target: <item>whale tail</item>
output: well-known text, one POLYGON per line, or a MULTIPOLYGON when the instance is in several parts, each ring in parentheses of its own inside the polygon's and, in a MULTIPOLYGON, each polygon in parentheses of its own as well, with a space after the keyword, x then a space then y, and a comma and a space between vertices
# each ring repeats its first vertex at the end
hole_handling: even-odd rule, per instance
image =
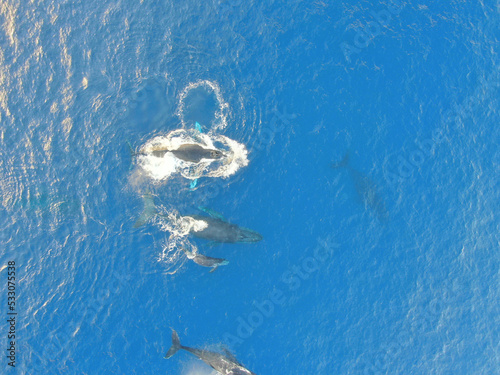
POLYGON ((337 163, 332 163, 331 166, 334 169, 344 168, 348 166, 350 157, 349 152, 346 152, 346 153, 341 161, 337 163))
POLYGON ((131 142, 127 140, 126 142, 129 148, 130 153, 133 157, 135 155, 135 151, 133 147, 132 146, 131 142))
POLYGON ((128 146, 131 157, 133 158, 137 156, 142 154, 141 152, 137 152, 133 147, 130 141, 127 140, 126 142, 128 146))
POLYGON ((153 196, 150 194, 146 194, 143 196, 144 208, 140 216, 135 223, 133 227, 136 228, 140 227, 145 224, 154 216, 158 213, 154 203, 153 196))
POLYGON ((173 356, 176 352, 182 348, 181 343, 180 345, 180 340, 176 331, 172 329, 172 345, 166 354, 165 357, 167 359, 173 356))

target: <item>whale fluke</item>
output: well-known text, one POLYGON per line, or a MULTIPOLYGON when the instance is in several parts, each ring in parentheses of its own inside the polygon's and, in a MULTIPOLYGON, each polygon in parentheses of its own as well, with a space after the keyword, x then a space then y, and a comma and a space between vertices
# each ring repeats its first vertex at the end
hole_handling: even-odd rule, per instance
POLYGON ((158 214, 158 212, 155 206, 153 196, 150 194, 144 194, 143 197, 144 208, 140 216, 134 224, 133 227, 136 228, 140 227, 148 222, 151 218, 157 214, 158 214))
POLYGON ((165 356, 166 359, 170 358, 175 354, 182 348, 179 337, 176 331, 174 330, 172 330, 172 345, 168 351, 165 356))

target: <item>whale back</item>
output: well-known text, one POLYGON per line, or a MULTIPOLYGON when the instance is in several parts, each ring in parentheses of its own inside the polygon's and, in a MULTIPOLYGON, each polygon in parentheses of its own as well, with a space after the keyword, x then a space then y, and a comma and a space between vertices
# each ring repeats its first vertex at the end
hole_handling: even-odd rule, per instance
POLYGON ((201 161, 201 159, 216 159, 221 158, 222 154, 219 150, 206 149, 196 144, 183 144, 178 149, 170 151, 177 157, 182 160, 197 163, 201 161))

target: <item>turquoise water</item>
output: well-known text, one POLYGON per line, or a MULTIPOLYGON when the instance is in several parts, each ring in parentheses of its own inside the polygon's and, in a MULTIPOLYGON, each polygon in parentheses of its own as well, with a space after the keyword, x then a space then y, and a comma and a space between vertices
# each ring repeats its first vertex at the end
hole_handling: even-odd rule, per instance
POLYGON ((184 345, 212 350, 228 347, 245 366, 257 374, 499 374, 499 161, 499 4, 493 0, 480 3, 330 2, 275 1, 159 2, 34 2, 6 0, 0 6, 0 209, 2 348, 8 351, 7 262, 16 263, 15 369, 3 355, 1 373, 38 374, 211 374, 211 369, 186 351, 164 360, 174 328, 184 345), (178 175, 157 183, 143 173, 132 153, 157 136, 164 136, 177 129, 193 129, 198 121, 204 134, 212 132, 240 143, 248 152, 248 164, 226 177, 201 177, 193 190, 191 180, 178 175), (265 238, 257 243, 208 246, 205 241, 189 237, 188 241, 206 255, 229 260, 229 264, 212 272, 186 259, 163 224, 154 220, 138 228, 133 227, 143 209, 143 193, 152 193, 160 210, 181 215, 198 213, 197 206, 207 206, 236 224, 259 232, 265 238), (345 168, 330 168, 348 153, 349 161, 345 168))

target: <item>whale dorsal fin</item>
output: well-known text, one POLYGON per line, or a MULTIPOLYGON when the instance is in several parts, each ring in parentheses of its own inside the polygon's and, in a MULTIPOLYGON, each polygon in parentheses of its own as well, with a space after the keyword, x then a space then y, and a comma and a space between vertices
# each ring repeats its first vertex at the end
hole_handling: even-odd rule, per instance
POLYGON ((233 362, 240 366, 243 366, 229 350, 225 348, 222 348, 222 350, 227 358, 231 360, 233 362))
POLYGON ((227 221, 223 215, 209 208, 203 206, 199 206, 198 209, 204 212, 210 216, 210 217, 221 220, 222 221, 227 222, 227 221))

